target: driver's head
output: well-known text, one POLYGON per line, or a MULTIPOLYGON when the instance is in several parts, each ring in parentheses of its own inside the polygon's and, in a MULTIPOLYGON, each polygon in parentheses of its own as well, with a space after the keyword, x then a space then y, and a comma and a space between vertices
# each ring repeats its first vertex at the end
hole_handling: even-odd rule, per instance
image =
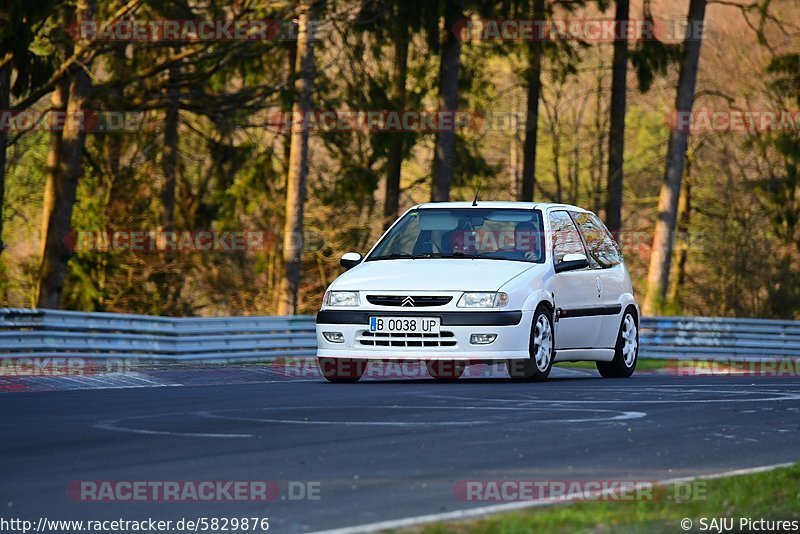
POLYGON ((514 249, 522 251, 538 251, 539 245, 539 233, 533 223, 529 222, 521 222, 516 225, 514 232, 514 249))
POLYGON ((465 241, 464 236, 464 232, 460 230, 456 230, 451 233, 449 240, 452 251, 456 253, 461 253, 465 251, 464 243, 465 241))
POLYGON ((449 242, 453 252, 458 253, 474 253, 475 251, 474 239, 468 237, 469 231, 465 229, 457 229, 459 230, 453 231, 449 239, 449 242))

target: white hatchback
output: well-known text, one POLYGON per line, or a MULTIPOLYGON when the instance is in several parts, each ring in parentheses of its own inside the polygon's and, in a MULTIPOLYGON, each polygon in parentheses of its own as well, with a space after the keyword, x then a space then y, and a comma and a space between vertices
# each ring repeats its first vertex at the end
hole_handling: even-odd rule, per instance
POLYGON ((316 320, 319 367, 327 380, 354 382, 361 377, 369 360, 424 361, 432 377, 449 380, 457 379, 469 363, 505 363, 512 379, 546 379, 554 362, 594 361, 603 377, 630 377, 637 363, 639 312, 628 271, 616 242, 595 213, 571 205, 538 203, 477 201, 420 204, 408 210, 385 233, 365 257, 353 252, 343 255, 341 265, 348 269, 329 286, 316 320))

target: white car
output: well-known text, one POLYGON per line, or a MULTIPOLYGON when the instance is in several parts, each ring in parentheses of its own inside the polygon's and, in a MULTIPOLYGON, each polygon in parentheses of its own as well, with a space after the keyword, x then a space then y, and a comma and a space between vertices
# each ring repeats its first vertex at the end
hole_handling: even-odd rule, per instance
POLYGON ((470 363, 505 363, 512 379, 546 379, 554 362, 594 361, 603 377, 630 377, 637 363, 639 313, 630 277, 618 246, 596 214, 572 205, 539 203, 475 201, 420 204, 406 211, 385 233, 365 257, 351 251, 340 258, 347 270, 328 287, 316 321, 319 366, 326 379, 336 382, 354 382, 362 376, 368 360, 424 361, 433 378, 456 380, 470 363))

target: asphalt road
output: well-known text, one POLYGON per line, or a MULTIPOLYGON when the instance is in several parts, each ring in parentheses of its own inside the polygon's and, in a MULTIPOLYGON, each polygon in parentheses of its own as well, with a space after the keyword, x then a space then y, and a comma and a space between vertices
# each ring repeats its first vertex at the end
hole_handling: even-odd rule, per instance
POLYGON ((0 381, 0 514, 1 518, 52 519, 172 519, 204 517, 269 517, 270 531, 289 532, 327 529, 484 506, 491 503, 460 500, 453 487, 462 480, 658 480, 800 460, 800 379, 767 377, 685 377, 641 373, 628 380, 604 380, 591 370, 555 370, 547 383, 517 383, 483 374, 449 384, 426 379, 367 380, 353 385, 331 385, 314 376, 290 376, 251 367, 228 366, 209 369, 168 368, 129 373, 125 380, 100 377, 85 379, 24 379, 0 381), (82 502, 66 489, 75 481, 170 481, 193 480, 234 481, 268 480, 277 482, 282 497, 272 502, 82 502), (294 501, 289 495, 288 482, 311 483, 302 487, 319 492, 319 499, 294 501))

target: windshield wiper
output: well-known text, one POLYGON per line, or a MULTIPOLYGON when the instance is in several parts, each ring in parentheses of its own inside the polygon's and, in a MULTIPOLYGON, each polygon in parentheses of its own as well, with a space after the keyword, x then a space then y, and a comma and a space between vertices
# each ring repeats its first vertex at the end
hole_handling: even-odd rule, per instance
POLYGON ((409 258, 413 258, 418 257, 411 254, 403 252, 394 252, 387 255, 383 255, 369 258, 369 260, 397 259, 409 258))
POLYGON ((426 257, 437 258, 475 258, 480 257, 476 254, 470 254, 463 252, 441 253, 432 253, 426 254, 426 257))
POLYGON ((400 259, 411 259, 434 258, 483 258, 477 254, 472 254, 461 252, 444 253, 440 252, 429 252, 417 254, 411 254, 403 252, 395 252, 393 253, 369 258, 369 260, 400 259))

